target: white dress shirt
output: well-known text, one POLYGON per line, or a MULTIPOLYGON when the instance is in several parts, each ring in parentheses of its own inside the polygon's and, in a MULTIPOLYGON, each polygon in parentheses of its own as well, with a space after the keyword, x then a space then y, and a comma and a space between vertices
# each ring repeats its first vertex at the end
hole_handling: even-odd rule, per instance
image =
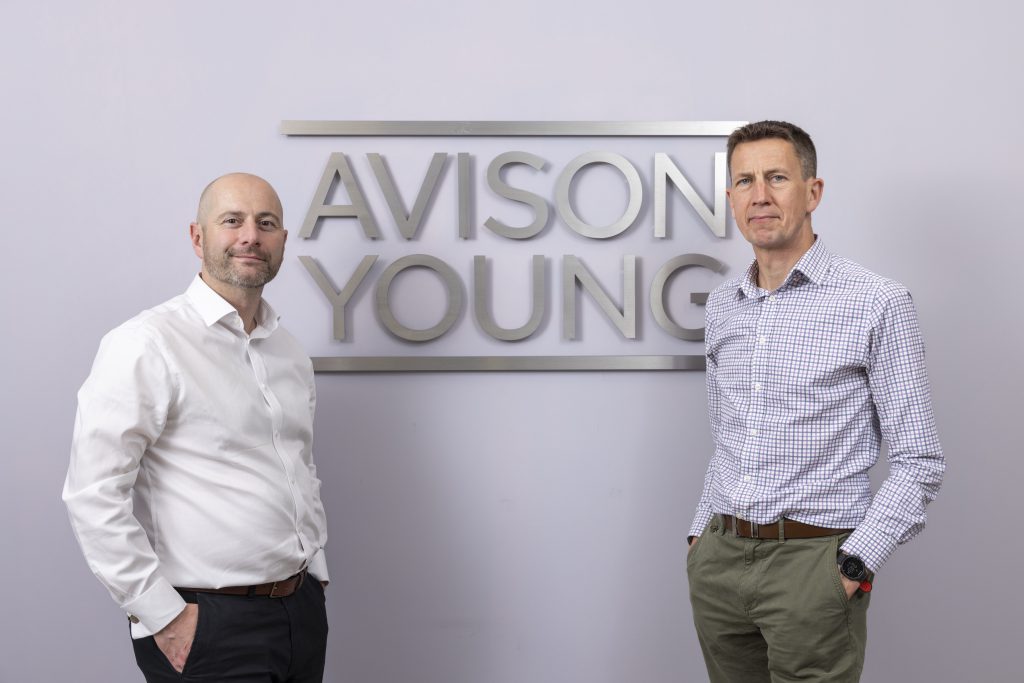
POLYGON ((238 312, 197 276, 184 294, 139 315, 108 333, 103 339, 90 374, 80 391, 70 463, 63 493, 73 528, 89 566, 131 618, 134 639, 157 632, 179 613, 186 604, 172 586, 207 588, 252 585, 286 578, 306 567, 320 581, 328 578, 323 550, 328 535, 311 451, 315 390, 310 360, 293 337, 278 324, 278 317, 266 301, 261 302, 256 328, 247 336, 238 312))

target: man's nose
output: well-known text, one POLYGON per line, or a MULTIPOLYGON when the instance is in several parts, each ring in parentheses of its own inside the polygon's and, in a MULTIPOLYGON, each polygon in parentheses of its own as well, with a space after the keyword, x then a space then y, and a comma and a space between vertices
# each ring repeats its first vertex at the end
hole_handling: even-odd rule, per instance
POLYGON ((770 199, 769 196, 769 189, 767 183, 762 180, 758 180, 754 182, 753 195, 752 199, 755 203, 762 204, 769 203, 770 199))
POLYGON ((247 218, 243 223, 240 229, 239 237, 239 241, 246 244, 252 243, 257 245, 260 241, 260 232, 255 219, 253 218, 247 218))

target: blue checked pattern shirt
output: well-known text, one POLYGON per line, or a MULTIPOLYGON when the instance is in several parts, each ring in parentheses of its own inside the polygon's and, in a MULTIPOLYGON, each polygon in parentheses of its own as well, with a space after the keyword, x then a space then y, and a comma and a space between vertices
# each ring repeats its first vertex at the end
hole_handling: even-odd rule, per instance
POLYGON ((731 514, 763 525, 784 517, 823 527, 855 529, 843 545, 844 551, 861 557, 870 569, 877 570, 897 547, 920 532, 926 521, 925 508, 939 490, 944 470, 944 461, 935 426, 924 359, 924 349, 911 296, 903 286, 829 252, 818 238, 777 290, 770 292, 757 287, 756 261, 743 276, 723 284, 710 295, 706 307, 707 392, 711 429, 715 445, 690 535, 700 535, 714 513, 731 514), (879 457, 881 440, 887 441, 890 475, 872 497, 868 473, 879 457))

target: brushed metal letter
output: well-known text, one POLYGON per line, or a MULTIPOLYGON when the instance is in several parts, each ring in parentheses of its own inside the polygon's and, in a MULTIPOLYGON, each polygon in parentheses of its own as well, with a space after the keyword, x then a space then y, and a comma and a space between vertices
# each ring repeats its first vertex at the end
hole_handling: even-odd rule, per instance
POLYGON ((497 195, 532 206, 535 214, 534 222, 522 227, 512 227, 490 216, 483 224, 494 233, 510 239, 529 239, 540 233, 547 225, 549 213, 549 206, 546 200, 539 195, 517 188, 510 187, 501 177, 501 168, 514 164, 524 164, 541 171, 547 167, 547 161, 540 157, 529 153, 512 151, 501 154, 491 161, 487 170, 488 185, 497 195))
POLYGON ((459 237, 463 239, 471 239, 473 222, 472 215, 474 204, 473 200, 474 196, 471 168, 471 158, 469 154, 460 152, 457 156, 458 170, 458 217, 459 237))
POLYGON ((299 256, 300 261, 325 295, 333 308, 333 333, 336 340, 342 341, 346 340, 346 307, 349 301, 376 261, 378 255, 368 255, 363 258, 353 274, 340 292, 335 291, 334 287, 315 259, 309 256, 299 256))
POLYGON ((491 309, 491 284, 485 256, 477 255, 474 259, 474 309, 476 320, 488 335, 496 339, 504 341, 520 341, 533 335, 539 327, 546 312, 547 292, 547 282, 544 256, 535 254, 532 258, 532 308, 529 320, 521 327, 510 329, 501 327, 496 324, 491 309))
POLYGON ((378 153, 368 153, 367 158, 388 204, 390 211, 401 234, 408 241, 416 237, 428 206, 433 199, 438 179, 446 164, 449 155, 443 153, 435 153, 432 157, 429 167, 410 214, 405 212, 405 204, 400 196, 394 180, 382 156, 378 153))
POLYGON ((421 342, 430 341, 439 337, 446 333, 461 315, 464 309, 464 295, 462 281, 452 268, 443 261, 435 257, 423 254, 415 254, 400 258, 385 269, 377 284, 376 291, 376 311, 378 319, 394 336, 408 341, 421 342), (416 267, 427 268, 440 276, 447 290, 447 305, 445 314, 437 324, 428 329, 412 329, 400 323, 391 311, 389 295, 392 282, 397 275, 406 269, 416 267))
POLYGON ((619 235, 632 226, 641 209, 643 190, 640 177, 634 166, 622 155, 610 152, 588 152, 575 157, 563 170, 556 183, 556 209, 561 219, 574 231, 586 237, 596 239, 606 239, 619 235), (576 173, 590 164, 607 164, 619 170, 626 179, 628 186, 629 198, 626 210, 620 218, 605 227, 591 226, 578 217, 573 208, 570 199, 571 184, 576 173))
POLYGON ((563 338, 570 340, 576 339, 576 310, 577 306, 576 283, 579 282, 583 290, 589 293, 607 317, 626 339, 636 339, 636 287, 637 283, 636 264, 636 255, 623 255, 623 307, 621 311, 617 308, 607 293, 576 256, 566 255, 563 259, 563 338))
MULTIPOLYGON (((704 327, 688 328, 680 326, 671 318, 665 305, 665 288, 670 278, 680 270, 690 267, 700 267, 707 268, 717 273, 722 273, 727 269, 725 264, 710 256, 702 254, 684 254, 672 258, 659 269, 652 281, 650 299, 652 312, 658 325, 672 336, 684 340, 698 341, 704 339, 704 327)), ((707 301, 707 292, 696 292, 691 294, 691 303, 702 305, 707 301)))
POLYGON ((380 239, 382 235, 363 193, 357 179, 352 171, 344 154, 340 153, 332 153, 329 159, 299 234, 305 240, 315 235, 319 219, 323 217, 356 217, 365 235, 371 239, 380 239), (340 178, 353 204, 347 205, 332 205, 325 203, 336 178, 340 178))
POLYGON ((726 213, 727 209, 726 194, 726 153, 720 152, 714 155, 715 174, 714 199, 714 210, 709 209, 685 176, 666 153, 656 153, 654 164, 654 212, 655 216, 654 235, 657 239, 667 237, 666 224, 666 189, 669 179, 677 187, 696 212, 698 216, 714 235, 721 238, 726 237, 726 213))

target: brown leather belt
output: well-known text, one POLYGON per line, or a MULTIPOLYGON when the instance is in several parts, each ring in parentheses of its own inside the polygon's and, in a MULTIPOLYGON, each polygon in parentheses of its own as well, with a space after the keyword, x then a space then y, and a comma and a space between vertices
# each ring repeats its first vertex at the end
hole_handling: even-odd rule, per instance
POLYGON ((175 587, 178 592, 195 592, 253 597, 257 596, 273 598, 280 598, 287 597, 295 593, 302 584, 308 571, 304 569, 287 579, 250 586, 238 586, 215 588, 175 587))
MULTIPOLYGON (((732 532, 735 528, 735 535, 746 538, 752 538, 770 540, 778 540, 780 536, 780 521, 761 525, 729 515, 719 515, 725 532, 732 532)), ((784 518, 781 523, 783 538, 814 538, 838 535, 851 532, 851 529, 834 529, 815 526, 784 518)))

